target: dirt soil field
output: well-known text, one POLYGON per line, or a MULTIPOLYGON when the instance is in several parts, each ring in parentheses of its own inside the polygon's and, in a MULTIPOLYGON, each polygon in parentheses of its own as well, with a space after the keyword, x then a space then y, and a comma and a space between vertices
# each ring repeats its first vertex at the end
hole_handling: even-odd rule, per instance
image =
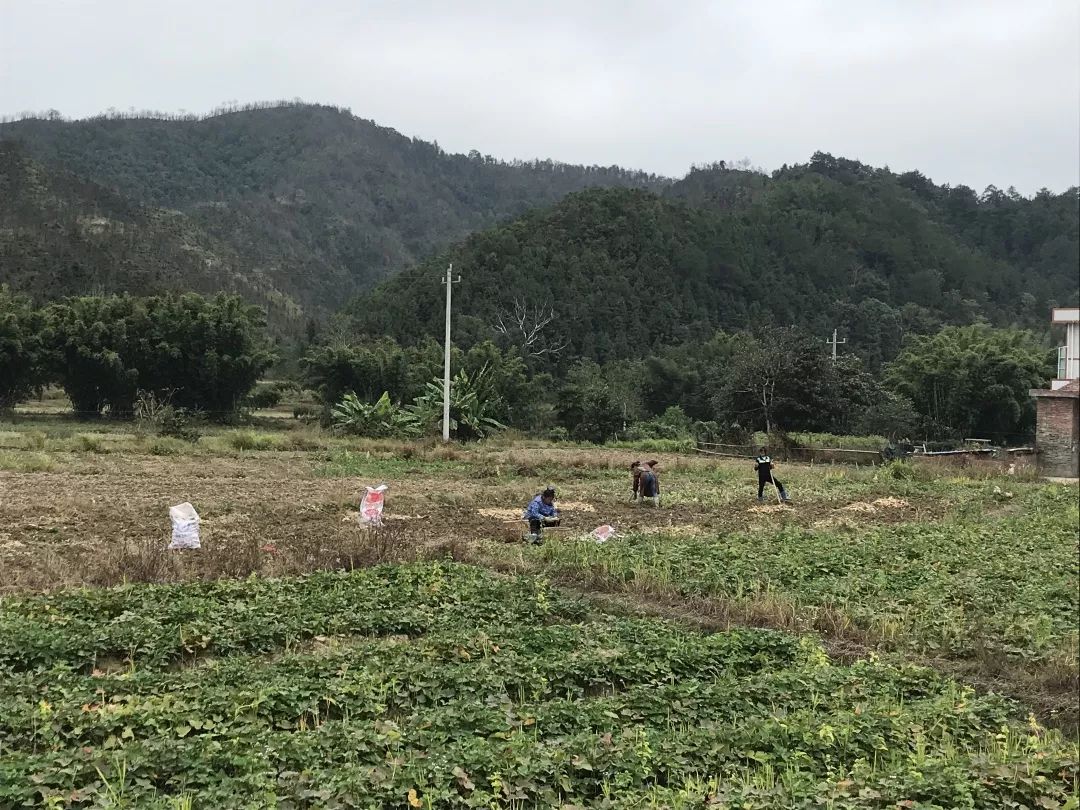
MULTIPOLYGON (((838 614, 834 606, 817 604, 811 594, 836 574, 833 569, 805 578, 817 562, 808 559, 787 590, 749 596, 750 603, 679 593, 680 581, 665 580, 684 552, 692 557, 691 576, 707 556, 721 558, 727 546, 745 549, 740 558, 720 564, 717 577, 734 563, 745 565, 751 591, 783 567, 769 553, 803 532, 827 533, 836 539, 812 542, 857 548, 868 532, 924 525, 929 534, 947 524, 960 532, 994 521, 1039 514, 1045 485, 940 472, 784 465, 783 478, 794 497, 794 504, 758 503, 752 467, 739 461, 669 455, 662 460, 662 507, 631 503, 629 465, 636 453, 610 449, 470 448, 373 443, 306 450, 230 451, 224 442, 164 456, 134 449, 97 452, 16 450, 0 468, 0 596, 72 586, 281 575, 420 559, 451 558, 504 570, 540 574, 597 595, 606 591, 646 612, 668 600, 677 615, 729 615, 735 621, 800 632, 807 611, 818 611, 813 631, 868 653, 867 637, 851 625, 851 616, 866 606, 860 596, 838 614), (623 537, 659 538, 657 555, 630 565, 629 585, 610 582, 607 572, 625 563, 617 558, 579 565, 575 541, 606 523, 623 537), (527 526, 519 519, 526 503, 548 484, 557 487, 563 526, 547 533, 545 550, 566 549, 567 556, 537 555, 520 542, 527 526), (201 516, 201 552, 169 551, 168 506, 190 500, 201 516), (384 529, 361 529, 356 516, 365 485, 388 484, 384 529), (683 552, 679 543, 702 544, 683 552)), ((962 660, 964 677, 1016 695, 1045 716, 1076 718, 1075 650, 1065 645, 1050 668, 1002 659, 998 653, 962 660)), ((906 562, 902 555, 872 563, 884 582, 906 562)), ((1037 619, 1021 639, 1049 632, 1037 619)), ((1037 612, 1044 598, 1034 589, 1026 598, 1037 612)), ((969 587, 960 570, 946 587, 969 587)), ((880 590, 877 580, 860 586, 880 590)), ((939 575, 933 567, 916 575, 939 575)), ((962 614, 948 620, 962 627, 962 614)), ((932 590, 932 599, 950 597, 932 590)))
POLYGON ((189 500, 200 513, 203 549, 231 575, 260 571, 269 574, 308 570, 368 543, 355 519, 364 484, 388 483, 384 555, 416 555, 492 540, 518 541, 525 525, 519 520, 525 503, 550 480, 559 487, 564 533, 584 534, 607 522, 622 532, 722 533, 755 527, 832 525, 850 517, 855 510, 860 523, 921 520, 940 515, 948 506, 938 502, 809 500, 790 506, 757 503, 750 488, 702 479, 712 463, 686 458, 664 478, 668 494, 661 509, 629 502, 629 476, 622 473, 632 454, 615 451, 528 451, 528 464, 518 451, 464 455, 449 468, 436 459, 391 465, 379 456, 351 461, 347 476, 327 475, 325 453, 263 452, 232 456, 162 457, 145 454, 59 453, 57 471, 27 472, 0 471, 0 593, 135 580, 212 576, 211 566, 160 553, 169 543, 168 506, 189 500))

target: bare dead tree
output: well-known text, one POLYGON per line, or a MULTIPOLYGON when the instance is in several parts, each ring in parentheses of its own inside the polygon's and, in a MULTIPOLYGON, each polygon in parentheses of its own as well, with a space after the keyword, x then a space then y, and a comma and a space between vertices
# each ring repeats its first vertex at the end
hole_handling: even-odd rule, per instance
POLYGON ((537 358, 558 356, 568 345, 568 340, 562 339, 549 341, 544 331, 557 318, 553 306, 548 302, 530 307, 524 299, 515 299, 512 312, 504 310, 497 315, 494 331, 505 338, 510 344, 519 347, 525 356, 537 358))

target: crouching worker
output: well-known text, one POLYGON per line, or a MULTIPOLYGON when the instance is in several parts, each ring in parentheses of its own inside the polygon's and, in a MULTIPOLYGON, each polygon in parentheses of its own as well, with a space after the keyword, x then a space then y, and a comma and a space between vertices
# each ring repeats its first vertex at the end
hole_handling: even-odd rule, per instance
POLYGON ((660 506, 660 490, 657 467, 658 463, 655 459, 650 461, 634 461, 630 467, 633 479, 633 489, 632 500, 639 503, 647 498, 652 500, 655 506, 660 506))
POLYGON ((527 539, 535 544, 540 542, 543 526, 559 526, 558 510, 554 504, 556 494, 554 488, 548 486, 543 492, 535 497, 526 508, 523 517, 529 524, 530 533, 527 539))
POLYGON ((786 502, 790 500, 782 483, 774 477, 773 472, 776 466, 769 455, 767 449, 763 447, 759 449, 759 454, 755 459, 754 467, 758 475, 758 501, 764 501, 764 490, 767 485, 775 485, 781 501, 786 502))

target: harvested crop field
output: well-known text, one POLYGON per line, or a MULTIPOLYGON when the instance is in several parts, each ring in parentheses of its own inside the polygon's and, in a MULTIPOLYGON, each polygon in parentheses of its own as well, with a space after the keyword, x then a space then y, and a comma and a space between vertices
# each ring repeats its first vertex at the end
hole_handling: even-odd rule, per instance
POLYGON ((650 806, 661 807, 927 807, 1068 806, 1077 781, 1076 731, 1078 590, 1077 489, 1004 475, 901 465, 889 468, 782 466, 794 504, 759 503, 748 463, 694 457, 662 456, 663 505, 630 503, 629 451, 496 445, 471 448, 317 442, 313 448, 240 450, 227 436, 162 455, 121 439, 86 449, 36 439, 23 447, 16 430, 0 462, 0 742, 0 806, 254 807, 650 806), (536 547, 522 543, 521 509, 547 483, 557 487, 564 525, 536 547), (201 516, 201 551, 168 551, 170 504, 192 502, 201 516), (364 485, 389 484, 383 529, 362 529, 356 520, 364 485), (619 535, 601 544, 588 534, 609 523, 619 535))

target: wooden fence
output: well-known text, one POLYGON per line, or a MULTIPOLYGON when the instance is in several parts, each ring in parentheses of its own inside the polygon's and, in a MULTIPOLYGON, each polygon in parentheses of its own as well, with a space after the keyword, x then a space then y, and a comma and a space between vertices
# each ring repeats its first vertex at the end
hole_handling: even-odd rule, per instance
MULTIPOLYGON (((787 447, 770 450, 770 454, 779 460, 809 463, 841 463, 862 465, 866 464, 875 465, 883 462, 882 451, 848 448, 810 447, 787 447)), ((737 445, 707 442, 697 442, 696 451, 701 454, 724 457, 749 459, 755 457, 757 448, 752 445, 737 445)))

